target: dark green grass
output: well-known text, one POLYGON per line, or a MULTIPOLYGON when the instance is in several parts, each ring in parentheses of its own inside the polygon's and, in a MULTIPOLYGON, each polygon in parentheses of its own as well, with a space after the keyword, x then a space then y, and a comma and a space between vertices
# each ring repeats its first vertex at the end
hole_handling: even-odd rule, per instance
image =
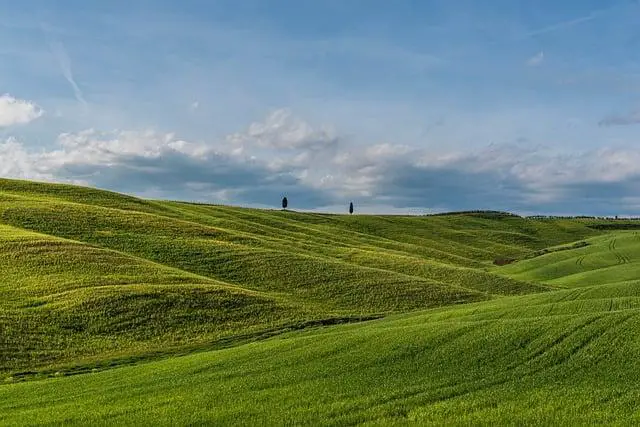
POLYGON ((271 296, 251 291, 115 252, 0 225, 0 350, 0 372, 27 370, 97 358, 103 359, 125 353, 133 355, 195 343, 203 343, 240 333, 244 334, 320 316, 302 307, 271 296))

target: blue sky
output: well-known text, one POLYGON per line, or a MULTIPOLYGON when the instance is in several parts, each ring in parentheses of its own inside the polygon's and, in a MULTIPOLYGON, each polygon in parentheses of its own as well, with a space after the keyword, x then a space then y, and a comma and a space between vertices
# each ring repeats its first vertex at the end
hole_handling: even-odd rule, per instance
POLYGON ((189 1, 0 1, 0 176, 86 184, 144 196, 274 207, 285 193, 294 209, 340 211, 353 199, 359 212, 422 212, 465 209, 503 209, 522 213, 585 214, 636 214, 640 209, 640 152, 637 139, 640 126, 640 27, 640 3, 629 0, 603 1, 445 0, 401 1, 362 0, 288 1, 281 0, 189 1))

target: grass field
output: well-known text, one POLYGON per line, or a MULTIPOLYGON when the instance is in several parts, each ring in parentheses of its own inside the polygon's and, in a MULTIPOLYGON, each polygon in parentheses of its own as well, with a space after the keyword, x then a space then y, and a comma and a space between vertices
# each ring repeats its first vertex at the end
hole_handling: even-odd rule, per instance
POLYGON ((549 423, 553 424, 628 423, 640 422, 635 403, 640 396, 639 328, 640 290, 640 236, 633 229, 635 222, 558 219, 529 219, 498 213, 473 213, 424 217, 327 215, 143 200, 108 192, 76 187, 0 179, 0 423, 5 424, 315 424, 496 424, 549 423), (497 268, 492 261, 503 258, 518 261, 497 268))

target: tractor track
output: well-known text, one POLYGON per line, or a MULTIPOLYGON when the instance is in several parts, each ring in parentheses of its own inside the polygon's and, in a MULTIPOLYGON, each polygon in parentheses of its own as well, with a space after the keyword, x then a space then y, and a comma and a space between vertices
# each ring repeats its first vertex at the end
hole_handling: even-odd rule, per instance
POLYGON ((608 248, 611 253, 616 257, 617 263, 618 265, 630 263, 631 262, 630 258, 626 255, 621 253, 617 250, 617 238, 613 238, 609 243, 608 248))

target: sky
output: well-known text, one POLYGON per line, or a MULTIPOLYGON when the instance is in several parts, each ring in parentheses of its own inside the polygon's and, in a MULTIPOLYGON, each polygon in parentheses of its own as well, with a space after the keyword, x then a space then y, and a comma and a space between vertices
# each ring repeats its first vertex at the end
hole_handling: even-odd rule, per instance
POLYGON ((361 213, 422 213, 478 209, 503 210, 522 214, 583 215, 637 215, 640 209, 640 2, 633 0, 327 0, 128 0, 96 1, 0 0, 0 177, 81 184, 144 197, 275 208, 286 195, 291 209, 345 213, 351 200, 361 213))

